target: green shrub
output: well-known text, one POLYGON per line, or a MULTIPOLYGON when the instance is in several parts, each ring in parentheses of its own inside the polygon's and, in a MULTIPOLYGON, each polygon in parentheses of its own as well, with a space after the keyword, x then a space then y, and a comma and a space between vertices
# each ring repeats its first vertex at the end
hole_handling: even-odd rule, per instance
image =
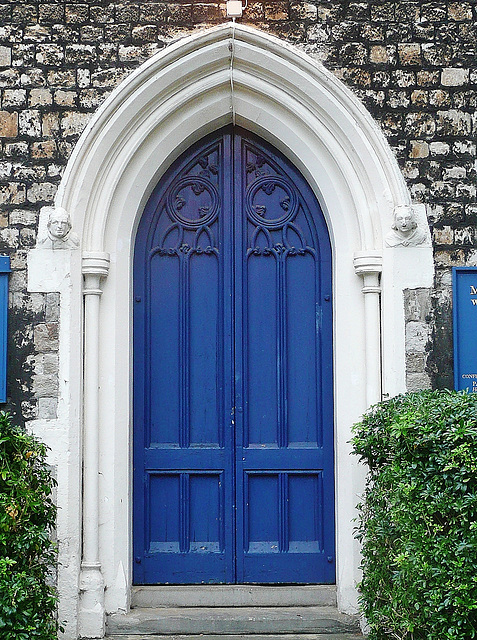
POLYGON ((56 594, 51 584, 52 572, 56 558, 55 546, 51 540, 51 533, 55 524, 56 508, 52 500, 52 491, 55 483, 46 464, 46 447, 31 436, 13 426, 7 413, 0 413, 0 639, 5 640, 52 640, 57 637, 58 625, 56 619, 56 594))
POLYGON ((371 408, 359 424, 354 426, 353 450, 369 468, 363 500, 359 507, 360 516, 356 534, 362 545, 362 560, 363 577, 360 587, 360 599, 363 612, 371 628, 369 639, 466 640, 477 637, 477 395, 447 391, 424 391, 400 396, 371 408))

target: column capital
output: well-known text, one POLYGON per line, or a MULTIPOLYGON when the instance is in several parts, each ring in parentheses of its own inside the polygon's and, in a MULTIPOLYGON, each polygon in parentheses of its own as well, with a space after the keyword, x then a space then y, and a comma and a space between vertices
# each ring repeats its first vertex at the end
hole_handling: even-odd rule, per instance
POLYGON ((353 264, 354 262, 355 273, 363 278, 363 286, 362 290, 363 294, 374 293, 380 294, 381 290, 379 279, 382 271, 382 254, 378 251, 367 251, 365 252, 359 252, 355 253, 353 264))
POLYGON ((84 276, 91 275, 102 277, 107 277, 109 271, 110 259, 109 253, 103 252, 84 252, 82 258, 82 272, 84 276))
POLYGON ((374 274, 379 275, 382 271, 382 255, 380 251, 370 250, 368 251, 361 251, 354 254, 353 262, 356 275, 364 276, 374 274))

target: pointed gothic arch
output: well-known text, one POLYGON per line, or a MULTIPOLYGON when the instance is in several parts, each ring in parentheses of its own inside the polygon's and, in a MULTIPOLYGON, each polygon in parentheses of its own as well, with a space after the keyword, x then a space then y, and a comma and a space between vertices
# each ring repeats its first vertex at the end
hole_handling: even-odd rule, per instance
MULTIPOLYGON (((432 255, 430 247, 388 249, 383 246, 395 206, 411 204, 409 193, 395 158, 380 129, 356 97, 323 66, 295 48, 257 30, 229 23, 191 36, 169 46, 142 65, 114 90, 86 127, 70 159, 56 196, 56 206, 68 209, 81 240, 82 261, 72 251, 65 269, 66 277, 60 346, 62 408, 59 420, 73 451, 81 452, 79 430, 83 435, 83 517, 70 503, 79 492, 80 465, 73 466, 65 476, 64 500, 70 501, 61 525, 79 543, 78 529, 82 526, 83 550, 81 573, 77 549, 63 550, 64 576, 80 572, 79 630, 85 637, 97 637, 103 630, 105 612, 127 609, 131 579, 130 427, 131 405, 131 265, 135 234, 144 206, 160 177, 185 149, 207 134, 233 121, 266 140, 291 160, 303 174, 318 199, 327 222, 333 250, 335 411, 337 588, 339 608, 350 613, 356 605, 355 584, 359 578, 359 548, 353 537, 354 506, 362 485, 363 471, 349 454, 350 427, 370 403, 405 390, 405 351, 403 289, 431 285, 432 255), (84 380, 77 374, 81 357, 81 272, 84 277, 84 380)), ((32 252, 30 263, 30 290, 58 290, 41 274, 50 264, 47 252, 32 252)), ((70 590, 66 597, 72 603, 76 595, 70 590)))

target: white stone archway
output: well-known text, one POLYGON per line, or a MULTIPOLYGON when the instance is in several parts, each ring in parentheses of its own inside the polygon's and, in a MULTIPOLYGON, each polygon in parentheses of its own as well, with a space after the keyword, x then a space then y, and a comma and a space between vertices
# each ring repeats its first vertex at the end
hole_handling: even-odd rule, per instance
MULTIPOLYGON (((62 292, 60 327, 60 407, 57 421, 37 421, 31 426, 50 443, 58 469, 60 513, 58 527, 61 550, 59 581, 61 599, 60 618, 68 617, 67 638, 101 636, 105 612, 127 610, 131 580, 131 375, 131 267, 136 227, 146 202, 157 181, 179 154, 202 136, 233 121, 276 146, 301 170, 320 202, 328 224, 333 251, 337 582, 339 607, 345 612, 355 611, 360 549, 353 539, 354 508, 362 485, 363 471, 350 455, 351 426, 371 403, 405 390, 405 345, 403 289, 431 286, 433 266, 430 246, 385 249, 383 239, 391 225, 393 208, 411 201, 396 161, 379 128, 354 95, 324 67, 294 48, 257 30, 229 23, 188 37, 165 49, 132 73, 108 98, 83 133, 68 164, 54 204, 69 211, 81 240, 81 251, 31 251, 29 258, 29 290, 62 292), (82 273, 84 277, 85 310, 82 314, 82 273), (83 492, 81 488, 81 456, 83 460, 83 492), (81 597, 77 598, 78 579, 81 597)), ((419 223, 427 225, 423 209, 419 223)))

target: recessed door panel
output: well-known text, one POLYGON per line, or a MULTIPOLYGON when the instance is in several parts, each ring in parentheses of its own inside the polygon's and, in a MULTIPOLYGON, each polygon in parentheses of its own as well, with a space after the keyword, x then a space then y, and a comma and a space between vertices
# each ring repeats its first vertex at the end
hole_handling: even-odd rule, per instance
POLYGON ((318 202, 301 175, 278 153, 245 131, 230 128, 216 133, 189 150, 171 167, 150 198, 138 229, 134 261, 134 579, 136 583, 314 583, 334 581, 334 548, 331 269, 329 237, 318 202))

